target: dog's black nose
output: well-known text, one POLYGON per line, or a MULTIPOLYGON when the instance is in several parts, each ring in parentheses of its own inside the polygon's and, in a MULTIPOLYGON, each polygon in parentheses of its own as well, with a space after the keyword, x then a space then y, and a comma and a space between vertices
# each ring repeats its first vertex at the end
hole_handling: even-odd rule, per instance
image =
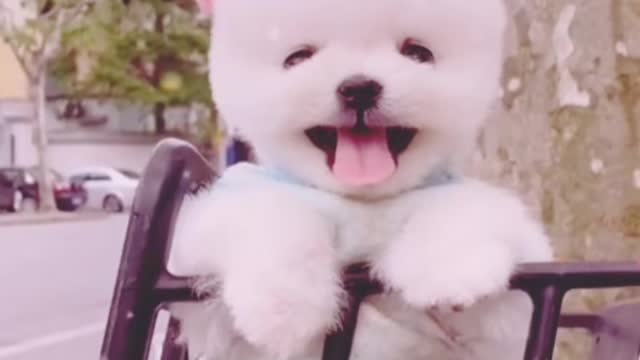
POLYGON ((345 80, 338 86, 337 93, 345 108, 352 110, 366 110, 376 106, 379 100, 383 90, 383 86, 378 82, 372 79, 362 75, 355 75, 345 80))

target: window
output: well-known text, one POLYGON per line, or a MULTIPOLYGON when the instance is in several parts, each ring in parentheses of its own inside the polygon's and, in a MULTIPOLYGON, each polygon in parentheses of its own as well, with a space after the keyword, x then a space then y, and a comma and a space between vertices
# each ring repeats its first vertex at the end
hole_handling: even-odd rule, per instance
POLYGON ((0 172, 7 182, 8 181, 9 181, 17 185, 22 185, 20 184, 24 183, 23 174, 19 169, 2 169, 0 172))
POLYGON ((104 173, 98 172, 88 172, 86 173, 75 173, 74 175, 70 176, 70 182, 77 183, 82 183, 88 181, 102 181, 111 180, 110 176, 104 173))
POLYGON ((124 169, 117 169, 117 171, 123 174, 127 178, 135 180, 140 179, 140 175, 137 173, 136 172, 124 169))
POLYGON ((87 175, 88 179, 86 180, 97 181, 106 181, 111 180, 111 177, 108 175, 103 173, 95 172, 87 175))
POLYGON ((70 182, 77 183, 81 183, 87 180, 87 176, 83 174, 78 174, 80 175, 74 175, 70 177, 70 182))

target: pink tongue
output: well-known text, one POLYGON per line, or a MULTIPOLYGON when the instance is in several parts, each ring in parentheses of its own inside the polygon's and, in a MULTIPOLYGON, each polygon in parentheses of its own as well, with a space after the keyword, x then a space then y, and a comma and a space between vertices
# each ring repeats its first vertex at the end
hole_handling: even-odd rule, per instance
POLYGON ((387 143, 386 129, 382 128, 372 128, 364 135, 354 134, 351 130, 338 129, 337 144, 334 163, 332 169, 335 176, 344 183, 355 186, 369 185, 381 182, 391 176, 395 170, 396 165, 391 153, 388 148, 387 143))

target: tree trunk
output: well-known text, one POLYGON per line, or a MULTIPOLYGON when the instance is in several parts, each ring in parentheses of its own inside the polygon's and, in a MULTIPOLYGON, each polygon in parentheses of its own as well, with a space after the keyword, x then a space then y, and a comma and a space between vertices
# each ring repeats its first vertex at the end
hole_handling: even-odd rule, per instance
POLYGON ((154 114, 155 126, 155 130, 157 134, 164 134, 166 131, 166 124, 165 113, 166 105, 163 103, 156 103, 154 106, 154 114))
POLYGON ((57 210, 55 204, 49 171, 47 125, 45 108, 46 104, 45 92, 46 84, 46 70, 42 69, 35 80, 31 82, 31 99, 34 106, 35 144, 37 150, 38 160, 38 175, 39 195, 40 201, 39 206, 39 210, 43 212, 53 211, 57 210))
MULTIPOLYGON (((547 232, 552 236, 556 259, 564 261, 637 261, 640 256, 640 82, 640 4, 637 0, 540 1, 507 0, 511 15, 502 96, 492 114, 481 139, 481 149, 471 170, 495 183, 501 183, 517 190, 536 210, 545 223, 547 232)), ((600 312, 606 304, 636 301, 640 294, 637 288, 617 289, 613 288, 605 291, 569 292, 563 303, 563 312, 600 312)), ((593 338, 572 331, 559 333, 554 360, 588 359, 593 338)))

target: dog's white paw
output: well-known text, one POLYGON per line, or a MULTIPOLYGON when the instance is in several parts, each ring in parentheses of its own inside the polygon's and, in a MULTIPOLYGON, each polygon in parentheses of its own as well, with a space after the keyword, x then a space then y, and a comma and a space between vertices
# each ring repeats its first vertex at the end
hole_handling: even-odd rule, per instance
POLYGON ((435 306, 460 310, 483 298, 507 289, 510 277, 518 263, 527 259, 546 259, 549 252, 547 239, 540 229, 528 216, 525 208, 516 198, 505 192, 475 181, 466 181, 461 183, 430 189, 419 194, 419 204, 397 237, 392 240, 375 264, 377 275, 390 287, 399 291, 409 304, 422 308, 435 306))
POLYGON ((230 311, 234 326, 248 342, 271 355, 284 359, 301 352, 317 337, 321 337, 336 324, 342 295, 337 258, 332 245, 335 229, 326 219, 289 193, 272 189, 258 189, 235 194, 234 201, 224 202, 227 206, 225 214, 215 213, 221 217, 212 220, 221 231, 211 228, 211 234, 218 234, 219 238, 213 237, 211 241, 225 244, 216 246, 218 253, 215 260, 220 277, 220 295, 230 311))
MULTIPOLYGON (((492 234, 483 235, 475 234, 475 239, 489 243, 483 249, 466 248, 461 244, 462 234, 456 234, 455 227, 448 234, 440 233, 440 239, 431 244, 422 243, 424 239, 414 237, 400 238, 395 246, 390 247, 378 263, 378 269, 384 281, 393 288, 400 290, 406 301, 418 307, 444 306, 459 309, 470 305, 480 298, 505 289, 515 264, 509 247, 489 242, 492 234)), ((426 227, 422 233, 427 234, 426 227)), ((415 228, 422 228, 419 224, 415 228)))
POLYGON ((340 286, 335 258, 328 242, 317 238, 321 229, 310 227, 308 232, 301 233, 296 231, 289 233, 286 228, 276 231, 265 232, 265 243, 292 242, 286 250, 280 247, 275 252, 265 248, 260 249, 261 255, 256 254, 250 255, 245 268, 236 268, 225 275, 222 293, 224 300, 229 306, 236 327, 249 342, 280 358, 284 358, 302 352, 314 338, 323 335, 336 324, 339 311, 342 290, 340 286), (296 236, 300 238, 293 240, 289 236, 296 236))
POLYGON ((266 271, 236 278, 229 278, 224 287, 224 299, 228 303, 236 327, 250 343, 281 359, 302 353, 314 339, 322 336, 336 325, 339 306, 340 289, 326 271, 310 271, 302 267, 290 269, 292 274, 286 277, 274 272, 266 271))

